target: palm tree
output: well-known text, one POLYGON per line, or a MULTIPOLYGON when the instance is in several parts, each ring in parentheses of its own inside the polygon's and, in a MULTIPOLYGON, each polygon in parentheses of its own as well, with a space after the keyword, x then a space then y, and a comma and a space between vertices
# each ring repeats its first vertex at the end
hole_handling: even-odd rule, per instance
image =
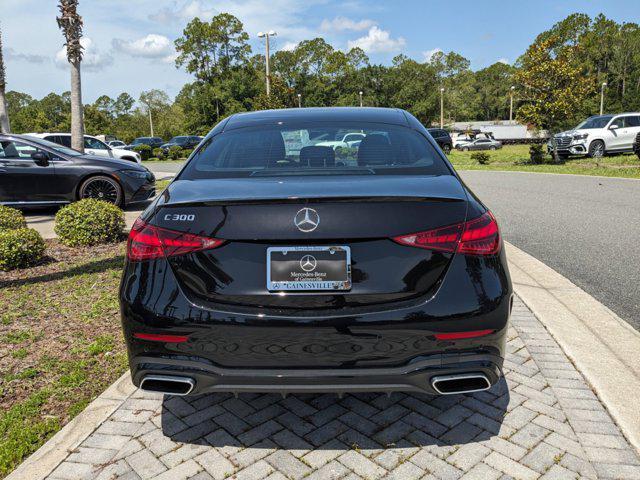
POLYGON ((5 94, 6 86, 6 73, 4 63, 2 48, 2 43, 1 30, 0 32, 0 133, 10 133, 10 126, 7 105, 5 94))
POLYGON ((83 52, 83 48, 80 42, 83 24, 82 18, 77 12, 78 0, 59 0, 59 6, 60 15, 57 19, 58 26, 62 31, 66 41, 65 45, 67 49, 67 57, 71 67, 71 125, 72 147, 79 151, 84 152, 84 137, 83 108, 81 90, 81 73, 80 68, 83 52))

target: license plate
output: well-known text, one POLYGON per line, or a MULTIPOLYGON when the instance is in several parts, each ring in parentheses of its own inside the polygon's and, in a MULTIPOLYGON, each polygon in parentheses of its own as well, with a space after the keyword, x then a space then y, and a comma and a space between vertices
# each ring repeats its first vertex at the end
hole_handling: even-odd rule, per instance
POLYGON ((349 290, 351 286, 351 267, 350 248, 346 246, 328 246, 308 247, 292 246, 290 247, 271 247, 267 249, 267 289, 271 291, 292 291, 349 290))

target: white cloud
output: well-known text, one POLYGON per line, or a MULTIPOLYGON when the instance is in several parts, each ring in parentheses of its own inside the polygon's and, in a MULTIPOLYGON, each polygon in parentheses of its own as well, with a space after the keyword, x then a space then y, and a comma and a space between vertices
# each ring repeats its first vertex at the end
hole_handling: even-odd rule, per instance
POLYGON ((372 26, 369 30, 367 35, 352 41, 348 41, 348 48, 350 49, 356 47, 362 48, 366 53, 390 52, 400 51, 406 44, 405 38, 400 37, 396 38, 392 38, 389 31, 383 30, 376 26, 372 26))
POLYGON ((331 20, 325 19, 321 22, 320 29, 326 32, 339 31, 363 31, 375 25, 374 20, 364 19, 356 21, 343 16, 338 16, 331 20))
POLYGON ((153 14, 149 15, 149 19, 165 24, 172 23, 177 21, 190 20, 197 17, 203 20, 207 20, 216 14, 214 9, 208 7, 202 2, 198 0, 192 0, 192 1, 185 3, 180 7, 174 6, 174 8, 166 7, 153 14))
MULTIPOLYGON (((83 48, 82 69, 87 71, 94 72, 100 71, 113 63, 113 57, 107 53, 103 53, 96 48, 90 37, 84 37, 79 41, 83 48)), ((54 62, 60 68, 68 68, 68 64, 66 46, 57 51, 54 62)))
POLYGON ((498 63, 502 63, 505 64, 510 65, 510 63, 508 59, 504 58, 501 58, 497 60, 498 63))
POLYGON ((166 62, 171 62, 175 59, 176 55, 173 43, 168 37, 157 34, 148 34, 147 36, 134 40, 113 39, 113 48, 134 57, 153 59, 159 59, 166 62))
POLYGON ((11 60, 24 61, 30 63, 37 64, 41 64, 47 61, 47 57, 42 55, 33 54, 25 53, 19 53, 11 48, 7 48, 4 53, 7 60, 11 60))
POLYGON ((437 47, 436 48, 422 52, 424 59, 426 62, 430 62, 435 54, 437 53, 441 53, 444 51, 443 50, 437 47))
POLYGON ((315 37, 318 33, 317 28, 312 29, 302 24, 300 19, 308 15, 309 9, 318 4, 325 4, 327 0, 307 0, 303 2, 296 0, 218 0, 214 2, 210 0, 174 1, 172 6, 163 8, 155 13, 149 15, 149 19, 161 23, 179 25, 181 30, 187 22, 197 17, 204 21, 208 21, 214 16, 223 12, 229 13, 235 16, 243 23, 244 29, 254 41, 258 32, 272 30, 276 31, 279 39, 285 44, 315 37))
POLYGON ((285 43, 284 43, 280 49, 280 50, 289 51, 294 51, 298 44, 297 42, 287 42, 285 43))

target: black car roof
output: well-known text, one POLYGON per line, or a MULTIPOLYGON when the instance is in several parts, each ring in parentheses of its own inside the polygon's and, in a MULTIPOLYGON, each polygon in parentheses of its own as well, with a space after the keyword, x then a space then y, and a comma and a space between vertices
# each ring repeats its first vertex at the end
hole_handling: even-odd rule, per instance
POLYGON ((225 130, 253 126, 273 124, 279 122, 363 122, 392 124, 405 126, 409 125, 406 117, 401 109, 366 107, 315 107, 311 108, 294 108, 275 110, 267 110, 234 114, 229 118, 224 128, 225 130))

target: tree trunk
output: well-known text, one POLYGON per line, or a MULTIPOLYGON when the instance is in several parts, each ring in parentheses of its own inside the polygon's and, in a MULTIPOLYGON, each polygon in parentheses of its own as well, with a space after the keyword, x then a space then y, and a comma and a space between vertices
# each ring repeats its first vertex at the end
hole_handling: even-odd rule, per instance
POLYGON ((4 88, 0 88, 0 133, 10 133, 10 125, 9 120, 8 111, 4 88))
POLYGON ((80 61, 70 62, 71 78, 71 126, 72 148, 84 153, 84 134, 83 111, 81 88, 81 76, 80 61))

